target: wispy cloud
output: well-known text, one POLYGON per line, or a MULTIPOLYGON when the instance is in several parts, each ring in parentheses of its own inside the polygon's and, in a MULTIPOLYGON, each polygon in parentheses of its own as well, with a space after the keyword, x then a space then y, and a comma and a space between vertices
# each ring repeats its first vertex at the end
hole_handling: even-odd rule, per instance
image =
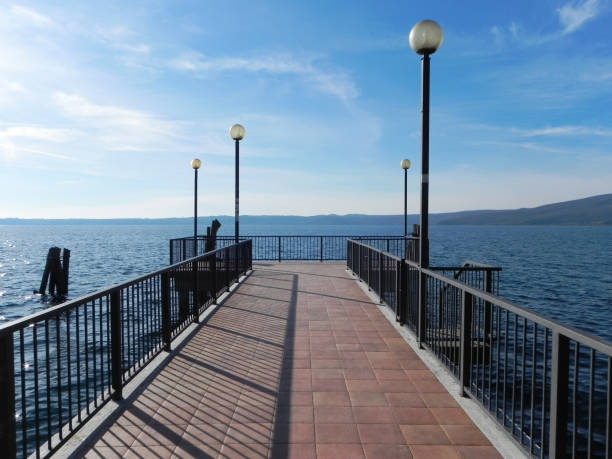
POLYGON ((506 37, 517 43, 530 46, 548 43, 559 39, 566 35, 572 34, 582 27, 586 22, 595 18, 600 14, 600 0, 585 0, 583 1, 574 1, 566 4, 555 11, 559 23, 557 29, 548 32, 540 33, 529 30, 522 25, 514 21, 505 27, 496 26, 490 27, 490 33, 493 35, 495 42, 498 46, 506 42, 506 37))
POLYGON ((35 126, 12 126, 0 131, 0 159, 7 161, 15 161, 18 157, 18 152, 22 152, 32 154, 58 159, 68 160, 73 159, 68 156, 47 151, 32 147, 32 143, 45 145, 47 142, 56 143, 68 142, 74 136, 75 132, 65 129, 58 129, 35 126))
POLYGON ((315 66, 312 60, 298 60, 291 56, 282 54, 249 58, 230 58, 226 57, 216 58, 211 58, 198 53, 188 53, 173 59, 170 63, 170 67, 184 71, 193 72, 197 74, 204 75, 214 72, 235 71, 260 72, 272 74, 290 74, 298 76, 310 83, 320 92, 332 95, 344 101, 355 99, 359 94, 359 90, 348 74, 336 71, 327 71, 315 66))
POLYGON ((97 40, 114 49, 130 53, 141 54, 146 54, 150 53, 151 49, 149 45, 139 42, 139 40, 135 39, 135 33, 130 29, 121 25, 116 26, 96 29, 95 34, 97 40))
POLYGON ((11 12, 13 15, 26 20, 30 23, 36 26, 48 26, 53 25, 53 21, 49 18, 34 10, 18 5, 13 5, 11 8, 11 12))
POLYGON ((108 149, 116 151, 194 151, 198 146, 199 137, 190 131, 196 126, 191 122, 161 119, 153 114, 144 111, 118 106, 97 104, 77 94, 69 94, 57 91, 53 96, 53 100, 63 114, 69 118, 89 135, 93 137, 108 149))
POLYGON ((588 0, 581 2, 573 2, 565 5, 557 10, 560 22, 563 27, 562 34, 568 34, 574 32, 579 28, 587 21, 597 16, 599 12, 599 0, 588 0))
POLYGON ((514 129, 520 136, 525 137, 561 136, 593 136, 612 137, 612 130, 586 127, 582 126, 573 126, 568 126, 546 127, 545 128, 533 129, 528 130, 514 129))

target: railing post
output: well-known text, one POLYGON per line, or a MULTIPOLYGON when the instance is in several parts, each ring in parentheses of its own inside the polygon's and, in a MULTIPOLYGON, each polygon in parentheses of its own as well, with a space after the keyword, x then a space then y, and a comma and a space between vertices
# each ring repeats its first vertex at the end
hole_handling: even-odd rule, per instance
POLYGON ((199 323, 199 297, 198 266, 199 262, 194 259, 193 264, 193 302, 192 309, 193 319, 193 323, 199 323))
POLYGON ((323 262, 323 236, 320 236, 320 262, 323 262))
POLYGON ((281 260, 281 238, 279 235, 278 240, 278 261, 280 264, 281 260))
POLYGON ((173 263, 173 240, 170 240, 169 243, 169 264, 172 265, 173 263))
POLYGON ((386 250, 389 254, 390 250, 390 241, 391 240, 387 239, 386 244, 386 250))
POLYGON ((553 329, 552 340, 551 388, 550 401, 550 422, 549 457, 554 459, 566 457, 567 434, 568 412, 568 392, 569 370, 569 339, 553 329))
POLYGON ((168 272, 161 273, 161 305, 162 335, 162 339, 165 352, 171 352, 171 325, 170 302, 170 281, 168 272))
POLYGON ((378 257, 378 262, 379 284, 379 300, 382 305, 383 303, 383 257, 382 253, 379 252, 378 257))
POLYGON ((398 272, 399 276, 399 280, 398 284, 399 288, 399 297, 398 310, 396 313, 396 320, 399 321, 400 325, 404 325, 406 321, 406 317, 408 285, 408 281, 407 277, 408 271, 406 268, 406 264, 404 259, 402 259, 397 263, 399 263, 398 272))
MULTIPOLYGON (((485 338, 489 338, 491 334, 492 324, 492 304, 489 302, 485 302, 484 312, 485 338)), ((492 276, 493 274, 491 270, 487 269, 485 272, 485 276, 484 280, 485 290, 488 293, 492 293, 492 276)))
POLYGON ((469 387, 471 383, 472 361, 472 318, 473 296, 466 291, 462 291, 461 315, 460 358, 460 396, 466 396, 466 387, 469 387))
POLYGON ((113 400, 122 400, 122 342, 121 303, 120 290, 111 291, 110 298, 110 303, 111 343, 111 371, 112 387, 113 391, 112 396, 113 400))
POLYGON ((216 267, 217 263, 217 257, 215 252, 211 257, 210 261, 211 273, 211 288, 212 292, 211 292, 213 300, 213 304, 217 304, 217 291, 218 293, 217 284, 217 271, 216 267))
POLYGON ((357 246, 358 248, 358 265, 357 263, 358 271, 358 276, 360 281, 362 281, 361 269, 361 265, 362 255, 361 256, 362 246, 360 242, 357 246))
POLYGON ((423 273, 423 268, 419 266, 419 271, 418 275, 419 279, 419 287, 418 296, 419 302, 418 306, 417 323, 417 339, 420 348, 424 347, 422 345, 425 339, 426 329, 426 320, 427 298, 427 278, 424 272, 423 273))
POLYGON ((16 448, 15 396, 14 365, 14 350, 13 335, 11 331, 0 336, 0 394, 3 394, 0 398, 0 443, 4 457, 11 458, 15 458, 17 453, 16 448))
POLYGON ((372 261, 372 252, 370 248, 366 248, 368 260, 368 276, 367 280, 368 288, 369 292, 371 289, 371 281, 372 261))

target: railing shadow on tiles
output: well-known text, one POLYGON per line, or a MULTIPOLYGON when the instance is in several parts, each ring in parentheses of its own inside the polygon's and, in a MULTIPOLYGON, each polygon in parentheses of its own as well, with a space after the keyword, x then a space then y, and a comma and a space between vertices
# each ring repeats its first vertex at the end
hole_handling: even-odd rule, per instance
POLYGON ((230 245, 186 260, 163 269, 0 326, 0 443, 4 457, 47 457, 62 445, 110 399, 121 399, 123 386, 164 349, 169 352, 172 340, 210 306, 215 303, 217 298, 252 267, 251 241, 247 240, 237 245, 230 245))
POLYGON ((612 343, 556 322, 499 298, 499 268, 467 261, 462 267, 421 269, 415 261, 403 259, 359 241, 349 240, 347 244, 347 267, 359 278, 395 313, 397 321, 411 330, 422 347, 430 351, 460 383, 461 394, 474 399, 529 454, 536 457, 573 457, 612 458, 612 343), (419 300, 419 284, 425 285, 423 302, 419 300))

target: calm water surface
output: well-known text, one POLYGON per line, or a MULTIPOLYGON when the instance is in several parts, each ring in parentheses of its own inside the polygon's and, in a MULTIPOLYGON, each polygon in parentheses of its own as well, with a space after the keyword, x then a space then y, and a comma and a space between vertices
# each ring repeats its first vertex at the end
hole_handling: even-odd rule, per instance
MULTIPOLYGON (((500 296, 518 305, 612 340, 612 227, 490 226, 434 226, 430 228, 431 265, 459 265, 466 260, 480 261, 502 267, 500 296)), ((47 298, 31 293, 39 288, 48 248, 52 246, 66 247, 72 251, 70 267, 70 298, 75 298, 163 267, 168 264, 168 239, 190 235, 192 226, 168 225, 30 225, 16 226, 0 226, 0 324, 50 306, 47 298)), ((289 226, 241 225, 241 233, 256 235, 275 234, 372 235, 401 235, 403 226, 289 226)), ((222 227, 220 233, 231 235, 233 228, 222 227)))

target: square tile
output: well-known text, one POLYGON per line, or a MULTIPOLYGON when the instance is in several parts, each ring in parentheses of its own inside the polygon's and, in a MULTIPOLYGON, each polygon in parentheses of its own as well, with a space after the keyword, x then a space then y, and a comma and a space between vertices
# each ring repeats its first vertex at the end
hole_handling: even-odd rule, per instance
POLYGON ((408 446, 404 445, 376 444, 367 444, 363 446, 365 453, 367 459, 411 459, 412 455, 408 446))
POLYGON ((425 403, 418 393, 411 392, 405 393, 397 393, 385 393, 385 396, 388 402, 389 406, 400 407, 408 407, 421 408, 426 406, 425 403))
POLYGON ((314 405, 317 406, 325 405, 326 406, 351 406, 351 401, 349 398, 348 392, 313 392, 314 401, 314 405))
POLYGON ((328 443, 359 443, 360 439, 356 424, 332 423, 328 424, 315 424, 316 444, 328 443))
POLYGON ((400 428, 407 444, 412 445, 449 445, 450 441, 443 429, 438 425, 400 425, 400 428))
POLYGON ((279 424, 277 423, 274 427, 272 442, 275 443, 299 443, 314 444, 315 440, 314 431, 314 424, 310 423, 287 423, 279 424))
POLYGON ((380 444, 391 444, 395 445, 404 443, 404 439, 397 424, 371 423, 369 424, 358 424, 359 435, 363 444, 373 443, 380 444))
POLYGON ((380 392, 350 392, 349 394, 352 407, 353 406, 387 406, 387 402, 384 394, 380 392))
POLYGON ((351 407, 335 406, 316 406, 314 409, 314 422, 318 424, 320 423, 324 424, 335 423, 354 423, 353 410, 351 407))
POLYGON ((355 444, 316 444, 317 459, 358 459, 365 458, 363 447, 360 443, 355 444))
POLYGON ((490 446, 490 443, 481 431, 474 425, 443 425, 442 427, 453 444, 465 446, 490 446))
POLYGON ((359 424, 382 423, 396 423, 391 408, 387 407, 374 407, 368 406, 366 407, 358 406, 352 408, 355 422, 359 424))

